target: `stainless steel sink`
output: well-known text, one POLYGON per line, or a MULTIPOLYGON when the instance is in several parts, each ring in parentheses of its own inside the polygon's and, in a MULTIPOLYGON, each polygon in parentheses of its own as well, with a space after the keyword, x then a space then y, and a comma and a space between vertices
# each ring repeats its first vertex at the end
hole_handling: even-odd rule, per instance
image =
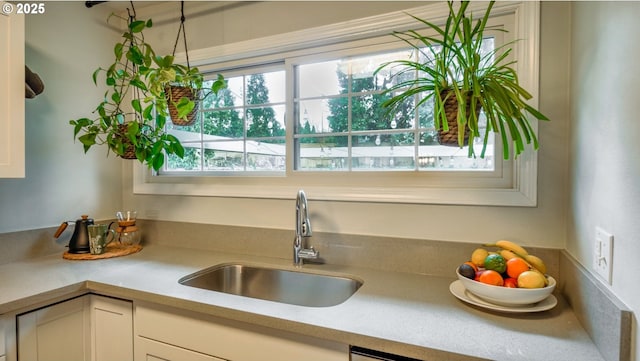
POLYGON ((219 265, 199 271, 179 279, 180 284, 209 290, 248 297, 310 307, 325 307, 337 305, 347 300, 359 289, 363 282, 348 276, 340 276, 297 271, 233 263, 219 265))

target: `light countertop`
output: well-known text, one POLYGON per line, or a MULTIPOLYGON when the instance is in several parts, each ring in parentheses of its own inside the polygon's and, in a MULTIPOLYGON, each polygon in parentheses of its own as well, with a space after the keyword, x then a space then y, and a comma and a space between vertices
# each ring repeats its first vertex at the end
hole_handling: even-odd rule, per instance
POLYGON ((456 277, 441 277, 332 265, 304 265, 307 269, 355 276, 365 281, 363 285, 347 302, 331 307, 307 307, 284 304, 209 291, 177 284, 178 279, 195 271, 221 263, 239 262, 291 268, 291 260, 258 257, 192 249, 151 245, 136 254, 118 258, 90 261, 69 261, 55 255, 0 265, 0 314, 39 306, 45 301, 86 292, 161 304, 297 333, 423 359, 452 360, 543 360, 548 361, 572 359, 600 361, 604 360, 564 299, 558 295, 558 304, 553 310, 524 314, 499 313, 482 309, 462 302, 450 293, 449 287, 456 277))

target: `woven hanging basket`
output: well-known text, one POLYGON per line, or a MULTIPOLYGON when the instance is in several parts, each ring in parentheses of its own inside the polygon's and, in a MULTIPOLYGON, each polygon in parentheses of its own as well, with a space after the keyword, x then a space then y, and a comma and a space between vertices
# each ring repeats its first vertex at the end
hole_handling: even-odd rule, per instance
POLYGON ((121 158, 130 160, 137 159, 135 151, 135 147, 127 137, 126 133, 128 129, 128 124, 119 124, 118 127, 119 132, 117 136, 123 140, 123 144, 125 144, 125 150, 123 154, 118 154, 121 158))
POLYGON ((193 125, 196 120, 200 101, 199 96, 199 91, 193 89, 188 87, 176 86, 170 86, 165 89, 165 94, 172 123, 178 126, 186 126, 193 125), (178 102, 182 97, 186 97, 195 103, 193 110, 187 115, 186 119, 182 118, 179 118, 177 109, 174 104, 178 102))
MULTIPOLYGON (((459 127, 457 119, 458 107, 458 100, 452 90, 445 90, 440 93, 440 97, 444 103, 444 109, 449 130, 445 132, 442 128, 438 129, 438 143, 445 146, 451 146, 460 147, 458 140, 459 127)), ((469 129, 465 126, 464 133, 464 146, 468 145, 469 139, 469 129)), ((471 106, 471 98, 467 96, 466 109, 466 113, 469 114, 471 106)), ((476 110, 476 116, 479 116, 480 110, 480 106, 476 110)))

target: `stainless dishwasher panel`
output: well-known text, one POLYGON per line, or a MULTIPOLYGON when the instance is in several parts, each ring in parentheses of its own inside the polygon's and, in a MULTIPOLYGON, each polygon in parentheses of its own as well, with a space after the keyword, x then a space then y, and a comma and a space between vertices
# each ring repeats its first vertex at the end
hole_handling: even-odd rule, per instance
POLYGON ((425 360, 420 360, 403 356, 390 354, 388 353, 377 351, 355 346, 351 346, 351 350, 350 359, 352 361, 427 361, 425 360))

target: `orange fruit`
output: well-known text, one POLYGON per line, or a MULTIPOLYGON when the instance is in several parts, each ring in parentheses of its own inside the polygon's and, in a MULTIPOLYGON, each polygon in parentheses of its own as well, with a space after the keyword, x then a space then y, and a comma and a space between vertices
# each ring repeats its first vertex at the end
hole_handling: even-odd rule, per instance
POLYGON ((506 262, 506 271, 509 277, 517 279, 520 274, 530 269, 529 264, 524 260, 520 258, 516 257, 511 259, 506 262))
POLYGON ((478 281, 487 284, 497 286, 503 286, 504 282, 504 281, 501 275, 497 272, 493 270, 484 270, 486 271, 482 272, 478 278, 478 281))

